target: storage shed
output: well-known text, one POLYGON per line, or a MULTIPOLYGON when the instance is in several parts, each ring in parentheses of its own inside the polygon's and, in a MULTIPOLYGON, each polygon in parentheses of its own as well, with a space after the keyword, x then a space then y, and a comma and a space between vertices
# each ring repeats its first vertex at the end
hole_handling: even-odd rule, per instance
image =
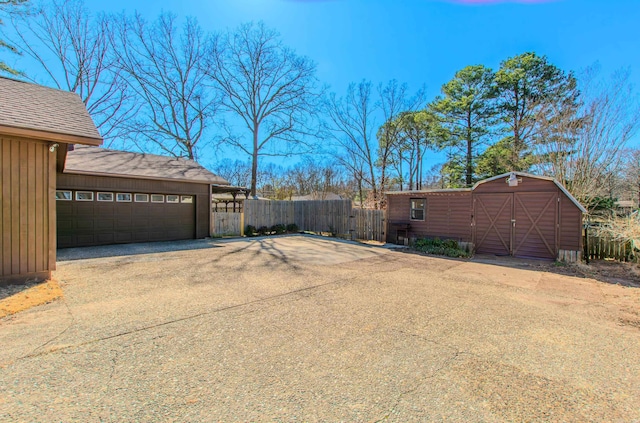
POLYGON ((403 242, 404 238, 437 237, 472 243, 477 253, 551 259, 560 258, 580 258, 582 250, 582 214, 587 211, 561 184, 551 178, 516 172, 511 172, 478 182, 470 189, 387 192, 388 239, 403 242))
POLYGON ((41 280, 49 278, 56 262, 56 219, 55 196, 56 166, 64 156, 67 144, 100 145, 102 140, 82 101, 76 94, 49 88, 8 78, 0 77, 0 276, 0 284, 17 283, 29 280, 41 280))
POLYGON ((119 151, 100 148, 79 146, 68 152, 63 172, 58 173, 56 197, 57 211, 57 242, 59 248, 156 241, 161 241, 203 238, 210 235, 211 203, 212 186, 218 187, 229 186, 228 181, 214 174, 192 160, 148 154, 119 151))

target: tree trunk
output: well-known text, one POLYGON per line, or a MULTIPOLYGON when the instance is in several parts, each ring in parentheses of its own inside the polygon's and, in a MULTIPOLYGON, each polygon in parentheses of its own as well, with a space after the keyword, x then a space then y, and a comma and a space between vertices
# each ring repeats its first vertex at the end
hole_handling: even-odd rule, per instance
POLYGON ((467 135, 466 139, 467 143, 466 160, 466 180, 465 182, 467 187, 470 187, 472 185, 473 177, 473 161, 472 163, 473 156, 471 126, 471 114, 470 111, 467 115, 467 135))
POLYGON ((257 187, 257 179, 258 157, 258 129, 256 128, 253 132, 253 147, 252 164, 251 187, 251 195, 256 197, 257 187))

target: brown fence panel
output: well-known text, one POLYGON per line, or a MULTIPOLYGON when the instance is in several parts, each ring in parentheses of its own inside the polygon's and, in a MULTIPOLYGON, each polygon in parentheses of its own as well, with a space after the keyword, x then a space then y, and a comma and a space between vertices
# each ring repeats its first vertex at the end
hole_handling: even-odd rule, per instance
POLYGON ((384 241, 384 212, 380 210, 371 210, 353 209, 351 200, 328 200, 284 201, 245 200, 244 205, 244 224, 259 228, 263 226, 271 227, 277 224, 287 225, 295 223, 300 230, 319 233, 331 233, 336 236, 359 239, 384 241))
POLYGON ((385 241, 385 214, 383 210, 357 209, 353 209, 352 214, 354 221, 354 238, 362 240, 373 240, 383 242, 385 241))
POLYGON ((225 212, 213 212, 211 222, 211 236, 241 236, 242 215, 241 213, 225 212))
POLYGON ((587 255, 589 259, 614 259, 620 261, 626 261, 639 262, 638 252, 634 252, 631 242, 615 240, 609 238, 597 237, 589 235, 587 240, 585 237, 584 241, 588 247, 587 255))

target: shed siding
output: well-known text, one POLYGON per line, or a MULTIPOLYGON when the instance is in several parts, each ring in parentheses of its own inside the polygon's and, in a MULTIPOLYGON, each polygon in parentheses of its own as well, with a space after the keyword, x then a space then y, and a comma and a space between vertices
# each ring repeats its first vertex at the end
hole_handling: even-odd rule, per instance
POLYGON ((411 224, 410 237, 438 237, 467 242, 471 242, 471 191, 456 193, 415 193, 392 195, 388 197, 387 211, 388 217, 388 240, 396 240, 397 232, 393 223, 407 223, 411 224), (426 198, 425 221, 410 220, 410 202, 411 198, 426 198))
POLYGON ((210 192, 210 185, 185 182, 126 178, 99 176, 71 174, 57 173, 57 189, 123 192, 140 193, 181 194, 194 196, 194 206, 196 210, 196 238, 203 238, 209 236, 210 215, 209 210, 210 192))
POLYGON ((0 224, 2 231, 0 243, 0 279, 4 282, 22 279, 36 278, 40 279, 48 277, 55 268, 55 225, 51 223, 55 220, 55 209, 52 200, 55 188, 55 154, 49 152, 49 142, 18 138, 2 137, 0 141, 1 186, 0 197, 0 224))
POLYGON ((573 251, 582 251, 582 213, 571 200, 564 195, 561 195, 560 199, 559 226, 559 249, 573 251))

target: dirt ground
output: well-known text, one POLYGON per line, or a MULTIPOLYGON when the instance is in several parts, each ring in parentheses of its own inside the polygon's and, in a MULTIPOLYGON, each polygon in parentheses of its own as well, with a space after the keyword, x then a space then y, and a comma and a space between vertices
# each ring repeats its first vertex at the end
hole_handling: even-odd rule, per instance
POLYGON ((521 421, 640 422, 640 289, 536 267, 541 263, 443 259, 307 236, 228 240, 127 247, 119 246, 62 253, 73 260, 61 262, 55 275, 64 290, 63 299, 0 319, 0 421, 450 421, 483 422, 521 421))

